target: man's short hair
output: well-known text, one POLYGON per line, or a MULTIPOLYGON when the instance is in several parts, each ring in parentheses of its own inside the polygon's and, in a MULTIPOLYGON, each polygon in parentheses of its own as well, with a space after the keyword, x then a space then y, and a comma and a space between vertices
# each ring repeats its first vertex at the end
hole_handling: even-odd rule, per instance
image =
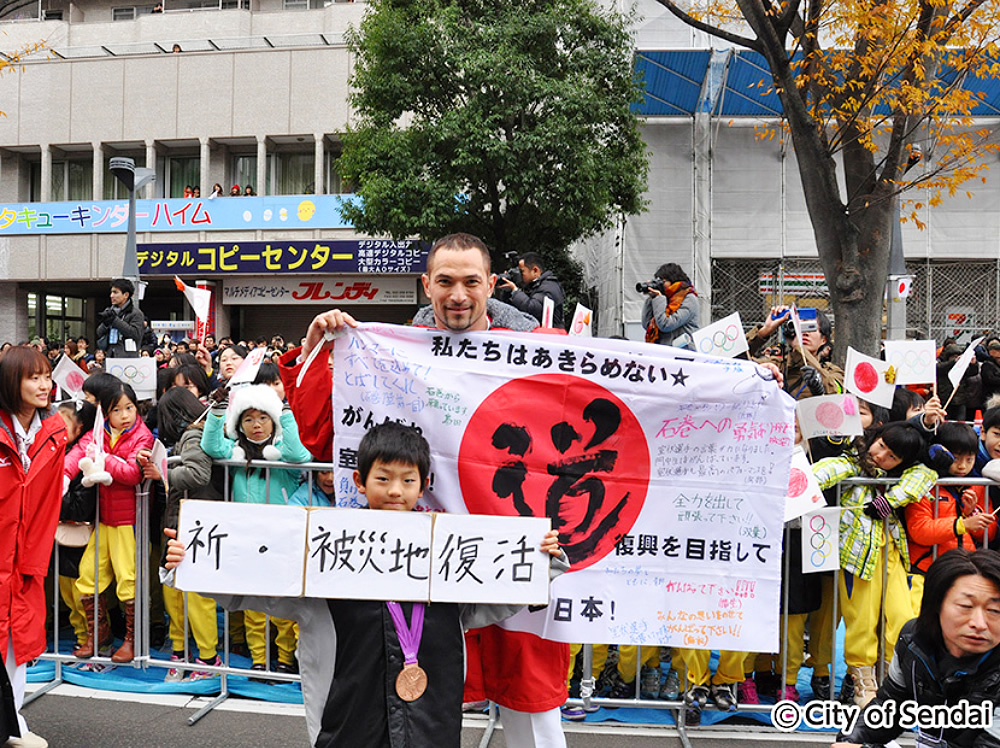
POLYGON ((440 238, 434 242, 429 252, 427 260, 427 268, 430 272, 433 259, 438 250, 457 250, 478 249, 482 254, 488 275, 491 271, 491 258, 489 250, 483 241, 476 236, 466 233, 453 233, 440 238))
POLYGON ((83 336, 80 336, 76 339, 78 344, 82 341, 84 343, 89 345, 89 341, 87 337, 83 336))
POLYGON ((135 288, 131 280, 124 278, 116 278, 111 281, 110 287, 113 289, 117 288, 120 292, 128 294, 130 299, 134 293, 135 288))
POLYGON ((358 470, 362 485, 366 482, 368 475, 376 460, 386 463, 398 463, 415 466, 419 473, 422 487, 426 485, 430 466, 430 453, 428 441, 414 428, 391 421, 374 426, 367 431, 359 445, 357 455, 358 470))
POLYGON ((536 268, 541 272, 545 272, 546 268, 542 256, 536 252, 530 251, 520 255, 519 260, 524 263, 525 267, 536 268))
POLYGON ((1000 555, 995 551, 984 549, 971 552, 963 548, 955 548, 941 555, 932 563, 926 575, 921 607, 916 624, 916 633, 926 642, 938 647, 944 646, 940 620, 941 610, 945 597, 958 578, 969 575, 982 577, 990 581, 1000 592, 1000 555))
POLYGON ((993 407, 988 407, 983 416, 983 421, 981 429, 983 435, 992 428, 1000 428, 1000 406, 995 406, 993 407))

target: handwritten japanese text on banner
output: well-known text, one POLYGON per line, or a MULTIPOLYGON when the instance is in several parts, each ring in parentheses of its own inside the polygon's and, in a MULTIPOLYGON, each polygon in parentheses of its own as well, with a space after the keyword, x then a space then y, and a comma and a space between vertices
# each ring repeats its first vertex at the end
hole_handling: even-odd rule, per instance
POLYGON ((553 583, 550 606, 543 611, 521 613, 505 625, 569 642, 613 641, 775 652, 784 500, 793 441, 793 403, 753 362, 711 359, 695 353, 635 342, 589 339, 582 345, 570 338, 502 331, 454 335, 443 331, 364 324, 335 343, 334 420, 338 502, 361 503, 350 482, 359 441, 367 427, 388 419, 415 425, 427 436, 432 448, 432 485, 419 506, 428 510, 550 517, 574 569, 553 583))

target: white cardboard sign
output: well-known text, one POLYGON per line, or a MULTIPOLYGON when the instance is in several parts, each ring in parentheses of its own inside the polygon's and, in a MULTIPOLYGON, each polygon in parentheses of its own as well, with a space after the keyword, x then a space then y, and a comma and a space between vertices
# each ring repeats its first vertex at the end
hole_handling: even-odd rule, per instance
POLYGON ((304 507, 212 501, 186 500, 181 502, 178 537, 185 545, 186 553, 183 562, 177 567, 176 584, 179 589, 208 593, 248 594, 266 596, 301 596, 303 589, 303 562, 306 539, 308 510, 304 507))
POLYGON ((421 512, 374 511, 359 509, 317 508, 310 511, 307 556, 305 571, 305 596, 313 597, 408 601, 427 601, 428 597, 431 562, 430 556, 433 515, 421 512))
POLYGON ((549 557, 538 549, 542 540, 551 527, 551 520, 544 518, 502 517, 437 514, 434 525, 434 556, 431 583, 431 599, 444 602, 476 602, 483 598, 483 588, 490 587, 489 598, 493 603, 547 605, 549 598, 549 557))

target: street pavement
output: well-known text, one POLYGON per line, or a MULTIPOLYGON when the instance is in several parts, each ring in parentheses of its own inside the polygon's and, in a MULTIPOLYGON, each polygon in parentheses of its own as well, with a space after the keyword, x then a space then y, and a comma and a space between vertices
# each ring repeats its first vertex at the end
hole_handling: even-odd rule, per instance
MULTIPOLYGON (((63 684, 24 707, 24 714, 32 730, 45 737, 53 748, 153 748, 183 746, 204 746, 212 748, 245 748, 261 746, 308 747, 308 741, 302 707, 234 698, 228 699, 193 726, 187 720, 209 699, 184 696, 129 694, 100 691, 63 684)), ((612 723, 580 724, 564 723, 568 748, 606 748, 623 746, 641 748, 685 748, 674 727, 643 727, 612 723)), ((717 726, 710 728, 691 728, 688 733, 693 748, 777 748, 794 744, 806 748, 826 748, 831 743, 831 735, 785 735, 757 726, 717 726)), ((465 717, 461 748, 477 748, 481 743, 487 723, 486 716, 465 717)), ((502 729, 495 730, 488 748, 506 748, 502 729)), ((901 741, 905 748, 913 741, 901 741)))

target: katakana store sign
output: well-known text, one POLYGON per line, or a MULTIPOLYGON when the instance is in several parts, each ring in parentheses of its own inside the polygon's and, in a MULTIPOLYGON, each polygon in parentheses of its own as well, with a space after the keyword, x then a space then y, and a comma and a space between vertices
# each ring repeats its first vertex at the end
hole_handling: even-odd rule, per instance
POLYGON ((228 305, 293 305, 316 304, 334 305, 379 303, 384 304, 417 304, 416 279, 412 277, 381 276, 364 278, 353 276, 265 276, 258 278, 227 278, 222 281, 222 301, 228 305))
POLYGON ((217 243, 209 241, 201 243, 156 243, 138 244, 137 251, 139 269, 142 275, 271 275, 277 273, 416 274, 425 271, 429 246, 413 240, 362 239, 358 240, 319 240, 217 243))

